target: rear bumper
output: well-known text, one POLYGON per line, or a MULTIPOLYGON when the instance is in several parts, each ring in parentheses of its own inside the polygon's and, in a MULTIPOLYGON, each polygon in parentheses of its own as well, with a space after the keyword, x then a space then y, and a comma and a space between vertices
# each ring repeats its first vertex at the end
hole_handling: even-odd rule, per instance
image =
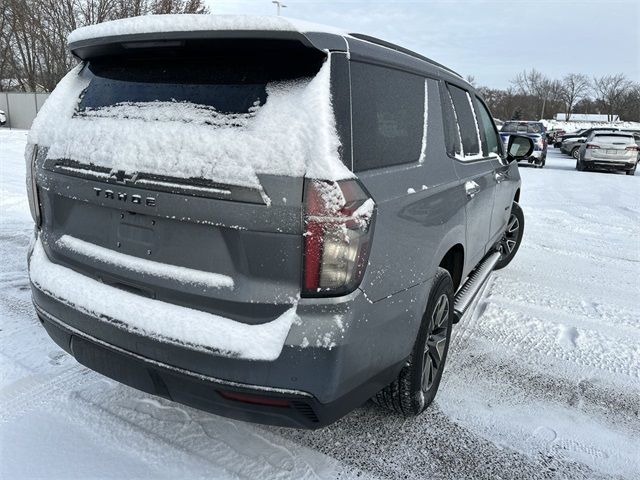
POLYGON ((637 163, 636 161, 619 161, 597 160, 585 158, 582 160, 583 164, 589 168, 602 170, 613 171, 628 171, 633 170, 637 163))
POLYGON ((427 284, 414 287, 372 304, 359 290, 345 297, 326 299, 300 299, 297 305, 298 321, 292 325, 279 355, 273 360, 254 360, 162 341, 145 333, 125 330, 116 321, 80 308, 66 299, 55 296, 32 283, 32 298, 40 319, 54 341, 87 367, 135 388, 213 413, 253 422, 300 428, 318 428, 329 424, 363 403, 396 377, 410 353, 425 305, 427 284), (288 402, 286 407, 248 403, 223 397, 219 390, 284 399, 288 402))
POLYGON ((542 163, 544 155, 545 156, 546 156, 546 152, 542 150, 534 150, 529 157, 523 159, 518 163, 540 164, 542 163))
MULTIPOLYGON (((74 356, 79 363, 110 378, 139 390, 222 416, 251 422, 297 428, 316 429, 332 423, 361 404, 371 396, 369 385, 360 386, 342 397, 330 403, 320 403, 311 393, 295 390, 274 388, 239 383, 212 377, 153 360, 110 344, 71 327, 42 309, 35 303, 38 316, 50 337, 63 349, 74 356), (243 401, 235 399, 234 395, 244 395, 243 401)), ((395 376, 401 368, 400 364, 378 374, 376 378, 384 379, 395 376)), ((375 377, 370 384, 377 383, 375 377)))

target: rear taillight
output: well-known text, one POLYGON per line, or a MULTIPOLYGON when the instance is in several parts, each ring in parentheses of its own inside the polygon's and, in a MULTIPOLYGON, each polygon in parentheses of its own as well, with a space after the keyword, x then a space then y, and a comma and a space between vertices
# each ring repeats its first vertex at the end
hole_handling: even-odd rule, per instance
POLYGON ((593 144, 587 144, 586 147, 586 149, 600 149, 601 147, 597 145, 593 144))
POLYGON ((304 225, 304 270, 302 292, 303 296, 332 296, 350 293, 359 285, 363 275, 368 257, 375 203, 356 180, 336 181, 307 180, 305 186, 304 225))
POLYGON ((640 151, 640 146, 636 146, 638 145, 634 146, 629 146, 625 148, 625 150, 630 151, 640 151))
POLYGON ((36 161, 38 154, 38 145, 27 145, 25 152, 26 174, 26 184, 28 200, 31 214, 36 226, 40 227, 41 221, 41 216, 36 181, 36 161))

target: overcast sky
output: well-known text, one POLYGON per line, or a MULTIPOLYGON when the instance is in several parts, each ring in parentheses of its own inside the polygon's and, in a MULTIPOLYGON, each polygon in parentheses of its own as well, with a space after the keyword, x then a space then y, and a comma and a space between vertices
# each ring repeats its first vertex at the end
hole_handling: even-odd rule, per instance
MULTIPOLYGON (((323 1, 285 0, 287 8, 282 10, 285 16, 341 27, 351 32, 366 33, 411 49, 446 65, 464 75, 473 75, 479 85, 504 88, 517 73, 525 69, 535 68, 552 77, 559 78, 569 72, 583 73, 593 76, 622 72, 635 81, 640 81, 640 0, 489 0, 363 1, 327 0, 323 1)), ((277 10, 270 0, 207 0, 213 13, 273 15, 277 10)))

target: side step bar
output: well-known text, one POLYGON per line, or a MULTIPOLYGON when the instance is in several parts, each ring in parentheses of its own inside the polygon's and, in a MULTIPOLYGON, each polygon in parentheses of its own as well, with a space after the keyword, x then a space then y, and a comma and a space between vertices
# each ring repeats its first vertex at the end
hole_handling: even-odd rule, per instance
POLYGON ((483 287, 501 256, 500 252, 494 252, 485 258, 469 276, 467 280, 455 295, 454 302, 454 323, 458 323, 465 313, 482 287, 483 287))

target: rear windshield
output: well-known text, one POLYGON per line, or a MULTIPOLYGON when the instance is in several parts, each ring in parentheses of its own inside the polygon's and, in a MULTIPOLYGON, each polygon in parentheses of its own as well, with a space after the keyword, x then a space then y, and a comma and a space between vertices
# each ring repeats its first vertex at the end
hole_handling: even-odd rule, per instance
POLYGON ((611 135, 597 134, 594 136, 594 140, 599 142, 625 144, 634 142, 634 137, 631 135, 611 135))
POLYGON ((513 133, 524 133, 539 134, 543 132, 543 128, 542 124, 536 123, 519 123, 509 122, 504 124, 501 130, 502 132, 513 133))
MULTIPOLYGON (((322 59, 318 56, 281 51, 277 53, 269 52, 236 53, 232 55, 204 55, 200 57, 172 58, 114 58, 91 61, 83 73, 91 79, 89 85, 82 94, 75 116, 81 116, 98 113, 102 110, 113 111, 113 107, 122 107, 119 112, 125 111, 128 116, 135 115, 136 107, 148 110, 149 106, 180 104, 199 107, 198 116, 206 116, 207 111, 223 114, 246 114, 266 103, 267 97, 267 85, 271 83, 313 77, 321 67, 322 59)), ((178 111, 173 107, 174 112, 179 115, 178 111)))

